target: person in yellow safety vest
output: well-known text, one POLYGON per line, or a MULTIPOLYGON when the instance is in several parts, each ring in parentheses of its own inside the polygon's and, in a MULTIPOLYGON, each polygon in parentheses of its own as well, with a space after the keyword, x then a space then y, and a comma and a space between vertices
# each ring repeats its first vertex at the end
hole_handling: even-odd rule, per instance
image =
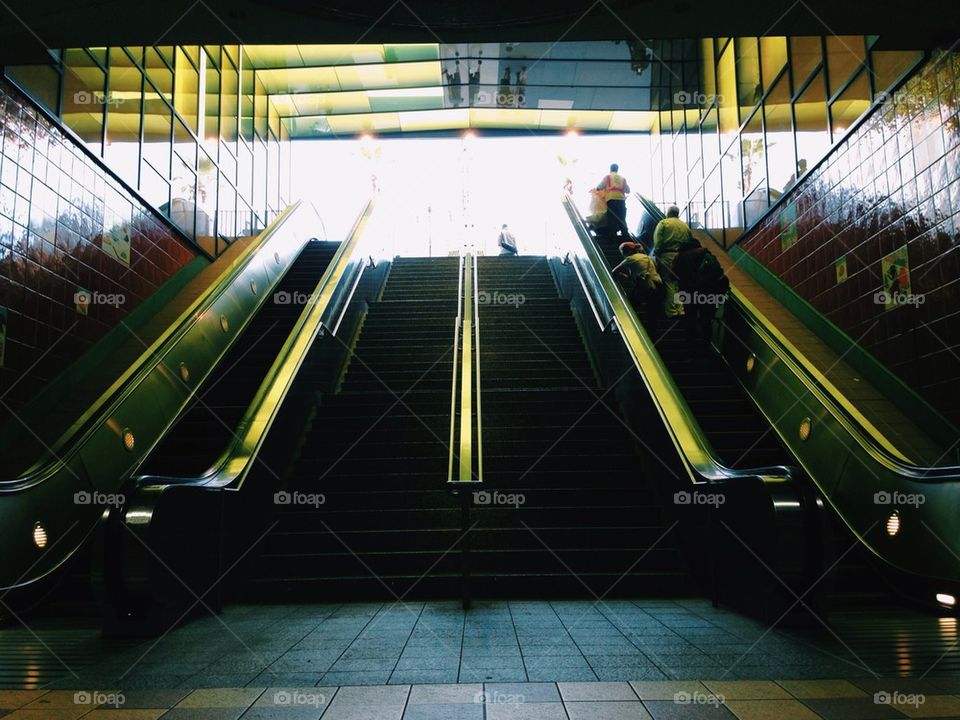
POLYGON ((619 174, 619 167, 616 162, 610 165, 610 171, 597 186, 597 190, 603 192, 607 207, 607 230, 610 237, 615 239, 617 235, 621 235, 623 240, 629 240, 630 236, 627 229, 625 199, 630 190, 626 178, 619 174))

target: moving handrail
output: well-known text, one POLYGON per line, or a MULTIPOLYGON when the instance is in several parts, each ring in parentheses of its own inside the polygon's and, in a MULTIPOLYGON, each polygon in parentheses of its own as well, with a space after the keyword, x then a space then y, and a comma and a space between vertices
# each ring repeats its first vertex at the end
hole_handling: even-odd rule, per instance
POLYGON ((315 231, 318 216, 312 207, 298 202, 288 206, 154 342, 130 366, 49 449, 50 459, 35 465, 19 477, 0 482, 0 522, 5 528, 6 549, 0 568, 0 589, 22 588, 42 580, 72 557, 97 525, 134 467, 140 464, 188 402, 195 389, 224 356, 315 231))
POLYGON ((745 470, 734 470, 723 465, 693 415, 682 394, 664 365, 652 341, 616 282, 594 242, 583 218, 568 193, 562 197, 563 205, 574 226, 582 246, 572 249, 575 264, 579 258, 585 261, 577 269, 584 290, 594 306, 604 313, 603 328, 615 328, 619 333, 653 400, 692 483, 697 484, 722 482, 743 477, 764 477, 786 480, 792 476, 788 467, 774 467, 745 470))
POLYGON ((210 468, 199 476, 187 478, 178 477, 140 476, 135 481, 141 488, 153 490, 164 484, 192 484, 239 489, 250 470, 259 450, 316 338, 323 333, 334 334, 366 265, 368 256, 360 241, 367 222, 375 206, 375 199, 371 196, 326 269, 258 389, 226 448, 210 468))
MULTIPOLYGON (((838 518, 878 561, 892 570, 898 590, 926 604, 955 609, 960 592, 960 539, 956 532, 960 493, 960 468, 947 466, 922 467, 910 462, 855 406, 735 285, 731 286, 731 300, 725 304, 723 323, 733 340, 720 346, 722 356, 838 518)), ((663 219, 662 211, 643 197, 639 198, 654 219, 663 219)))

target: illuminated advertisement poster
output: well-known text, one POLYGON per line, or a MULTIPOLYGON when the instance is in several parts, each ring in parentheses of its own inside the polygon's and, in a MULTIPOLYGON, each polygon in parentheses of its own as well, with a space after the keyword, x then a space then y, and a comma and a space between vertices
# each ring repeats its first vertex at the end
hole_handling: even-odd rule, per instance
POLYGON ((835 261, 836 283, 840 284, 844 282, 848 279, 848 266, 845 254, 835 261))
POLYGON ((784 252, 794 245, 798 239, 796 221, 797 217, 795 204, 791 201, 781 212, 779 218, 781 231, 780 235, 781 245, 781 251, 784 252))
POLYGON ((903 246, 881 259, 881 272, 885 310, 890 310, 905 304, 913 304, 907 247, 903 246))

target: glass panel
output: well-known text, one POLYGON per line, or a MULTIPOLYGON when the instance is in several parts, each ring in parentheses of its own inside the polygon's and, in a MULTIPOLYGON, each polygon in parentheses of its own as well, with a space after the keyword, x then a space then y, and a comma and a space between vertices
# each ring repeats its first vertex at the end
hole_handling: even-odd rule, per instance
MULTIPOLYGON (((254 95, 255 77, 254 70, 248 59, 244 56, 241 68, 241 76, 240 133, 242 138, 248 142, 253 142, 254 124, 254 95)), ((238 188, 242 194, 243 190, 238 188)))
POLYGON ((712 38, 702 39, 701 52, 701 56, 703 65, 701 74, 703 78, 704 98, 704 104, 710 103, 717 94, 715 52, 712 38))
POLYGON ((153 170, 148 163, 143 163, 142 168, 140 188, 140 192, 152 206, 169 215, 169 197, 170 193, 169 184, 153 170))
POLYGON ((257 78, 255 78, 255 129, 261 138, 267 138, 268 110, 268 98, 262 82, 257 78))
POLYGON ((21 88, 53 114, 57 114, 59 97, 60 73, 52 65, 41 64, 39 65, 29 65, 7 66, 4 69, 5 74, 21 88))
MULTIPOLYGON (((199 134, 199 73, 185 49, 177 47, 176 51, 175 82, 175 96, 174 107, 177 112, 193 132, 199 134)), ((190 47, 197 49, 195 45, 190 47)))
POLYGON ((198 204, 199 208, 197 215, 197 225, 196 230, 197 236, 212 236, 214 232, 213 221, 216 216, 217 206, 218 178, 217 166, 207 153, 201 149, 199 156, 197 187, 198 204))
POLYGON ((870 55, 874 84, 874 91, 878 94, 889 90, 902 75, 918 61, 922 58, 922 51, 872 51, 870 55))
POLYGON ((226 178, 232 183, 236 183, 237 169, 237 163, 233 153, 224 144, 221 148, 218 163, 221 176, 226 178))
POLYGON ((720 109, 719 119, 720 123, 720 132, 724 134, 735 132, 739 126, 739 119, 737 101, 736 66, 733 50, 733 43, 729 43, 720 58, 717 70, 718 78, 717 82, 719 91, 718 98, 720 109))
MULTIPOLYGON (((743 174, 740 168, 740 142, 736 141, 727 148, 720 160, 720 177, 723 183, 723 201, 731 208, 740 203, 743 178, 743 174)), ((737 226, 741 225, 738 221, 737 226)))
POLYGON ((776 79, 777 75, 785 65, 787 60, 787 41, 785 37, 779 36, 768 36, 760 38, 761 61, 763 84, 763 89, 768 89, 776 79))
POLYGON ((863 36, 831 36, 826 36, 827 64, 830 94, 835 94, 858 69, 865 65, 865 46, 863 36))
POLYGON ((767 96, 764 106, 766 129, 766 145, 769 181, 769 185, 772 199, 777 199, 774 193, 785 192, 796 182, 796 167, 792 118, 789 94, 789 77, 785 74, 767 96))
POLYGON ((168 102, 172 102, 173 98, 173 74, 163 57, 160 53, 157 48, 147 47, 145 57, 145 69, 148 77, 152 82, 156 89, 168 102))
POLYGON ((195 168, 197 155, 197 145, 193 136, 179 118, 174 119, 174 148, 176 152, 180 157, 185 165, 192 170, 195 168))
POLYGON ((759 49, 757 39, 753 37, 735 38, 736 59, 737 89, 738 102, 741 108, 741 117, 746 117, 759 101, 762 91, 759 64, 759 49))
POLYGON ((253 160, 252 151, 246 143, 241 141, 238 147, 238 180, 237 189, 239 197, 245 201, 251 197, 252 189, 253 165, 253 160))
POLYGON ((202 135, 203 144, 207 151, 216 160, 219 133, 220 109, 220 74, 213 64, 213 59, 204 52, 205 64, 201 79, 204 87, 202 98, 202 107, 201 114, 204 118, 204 129, 202 135))
POLYGON ((88 47, 87 50, 94 58, 100 66, 106 68, 107 62, 107 48, 102 46, 97 47, 88 47))
MULTIPOLYGON (((106 74, 83 49, 69 49, 65 51, 62 117, 64 124, 76 133, 87 147, 97 155, 101 156, 104 119, 104 107, 111 98, 106 93, 106 74)), ((116 98, 122 102, 120 95, 116 98)))
POLYGON ((221 115, 221 121, 220 134, 223 141, 235 151, 238 134, 239 88, 239 74, 235 67, 229 62, 225 62, 222 72, 221 115))
POLYGON ((170 218, 185 231, 188 236, 195 238, 196 197, 197 180, 195 174, 177 155, 173 156, 173 168, 172 197, 170 209, 170 218))
POLYGON ((743 167, 743 195, 748 196, 763 183, 766 175, 766 159, 761 117, 762 113, 758 110, 749 120, 741 134, 741 148, 743 167))
POLYGON ((170 167, 172 120, 172 111, 170 107, 149 83, 147 83, 144 104, 143 157, 164 179, 169 177, 170 167))
POLYGON ((267 177, 269 174, 269 168, 267 164, 267 155, 265 143, 258 138, 254 141, 253 206, 256 213, 262 217, 266 208, 267 200, 267 177))
POLYGON ((701 141, 703 156, 703 161, 704 173, 707 174, 718 164, 720 155, 720 144, 718 132, 718 112, 717 108, 713 108, 706 116, 701 125, 701 141))
POLYGON ((821 61, 822 50, 820 37, 791 37, 789 42, 790 46, 792 76, 795 90, 800 88, 821 61))
POLYGON ((845 133, 848 128, 871 106, 870 92, 867 71, 863 70, 851 84, 843 91, 842 95, 833 102, 830 109, 832 138, 834 142, 845 133))
POLYGON ((217 233, 222 236, 227 237, 234 237, 236 232, 236 191, 221 174, 219 185, 217 219, 217 233))
POLYGON ((804 93, 795 101, 794 108, 796 131, 798 176, 802 175, 823 157, 830 144, 827 121, 826 99, 823 74, 822 70, 817 73, 804 93))
POLYGON ((140 158, 140 140, 143 75, 122 48, 111 48, 109 52, 109 81, 108 96, 124 100, 110 105, 107 109, 107 120, 106 143, 104 149, 104 157, 110 168, 135 187, 138 185, 140 158))

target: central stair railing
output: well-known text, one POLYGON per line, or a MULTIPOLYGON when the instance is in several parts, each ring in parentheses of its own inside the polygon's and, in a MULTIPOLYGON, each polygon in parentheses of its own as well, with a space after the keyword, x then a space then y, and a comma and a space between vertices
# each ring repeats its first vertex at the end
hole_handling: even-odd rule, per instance
POLYGON ((471 507, 483 483, 480 396, 479 288, 477 262, 473 249, 468 247, 460 257, 458 288, 458 310, 454 326, 454 351, 451 396, 451 420, 447 488, 460 501, 462 534, 459 540, 461 561, 462 601, 465 608, 470 606, 470 555, 471 507))

